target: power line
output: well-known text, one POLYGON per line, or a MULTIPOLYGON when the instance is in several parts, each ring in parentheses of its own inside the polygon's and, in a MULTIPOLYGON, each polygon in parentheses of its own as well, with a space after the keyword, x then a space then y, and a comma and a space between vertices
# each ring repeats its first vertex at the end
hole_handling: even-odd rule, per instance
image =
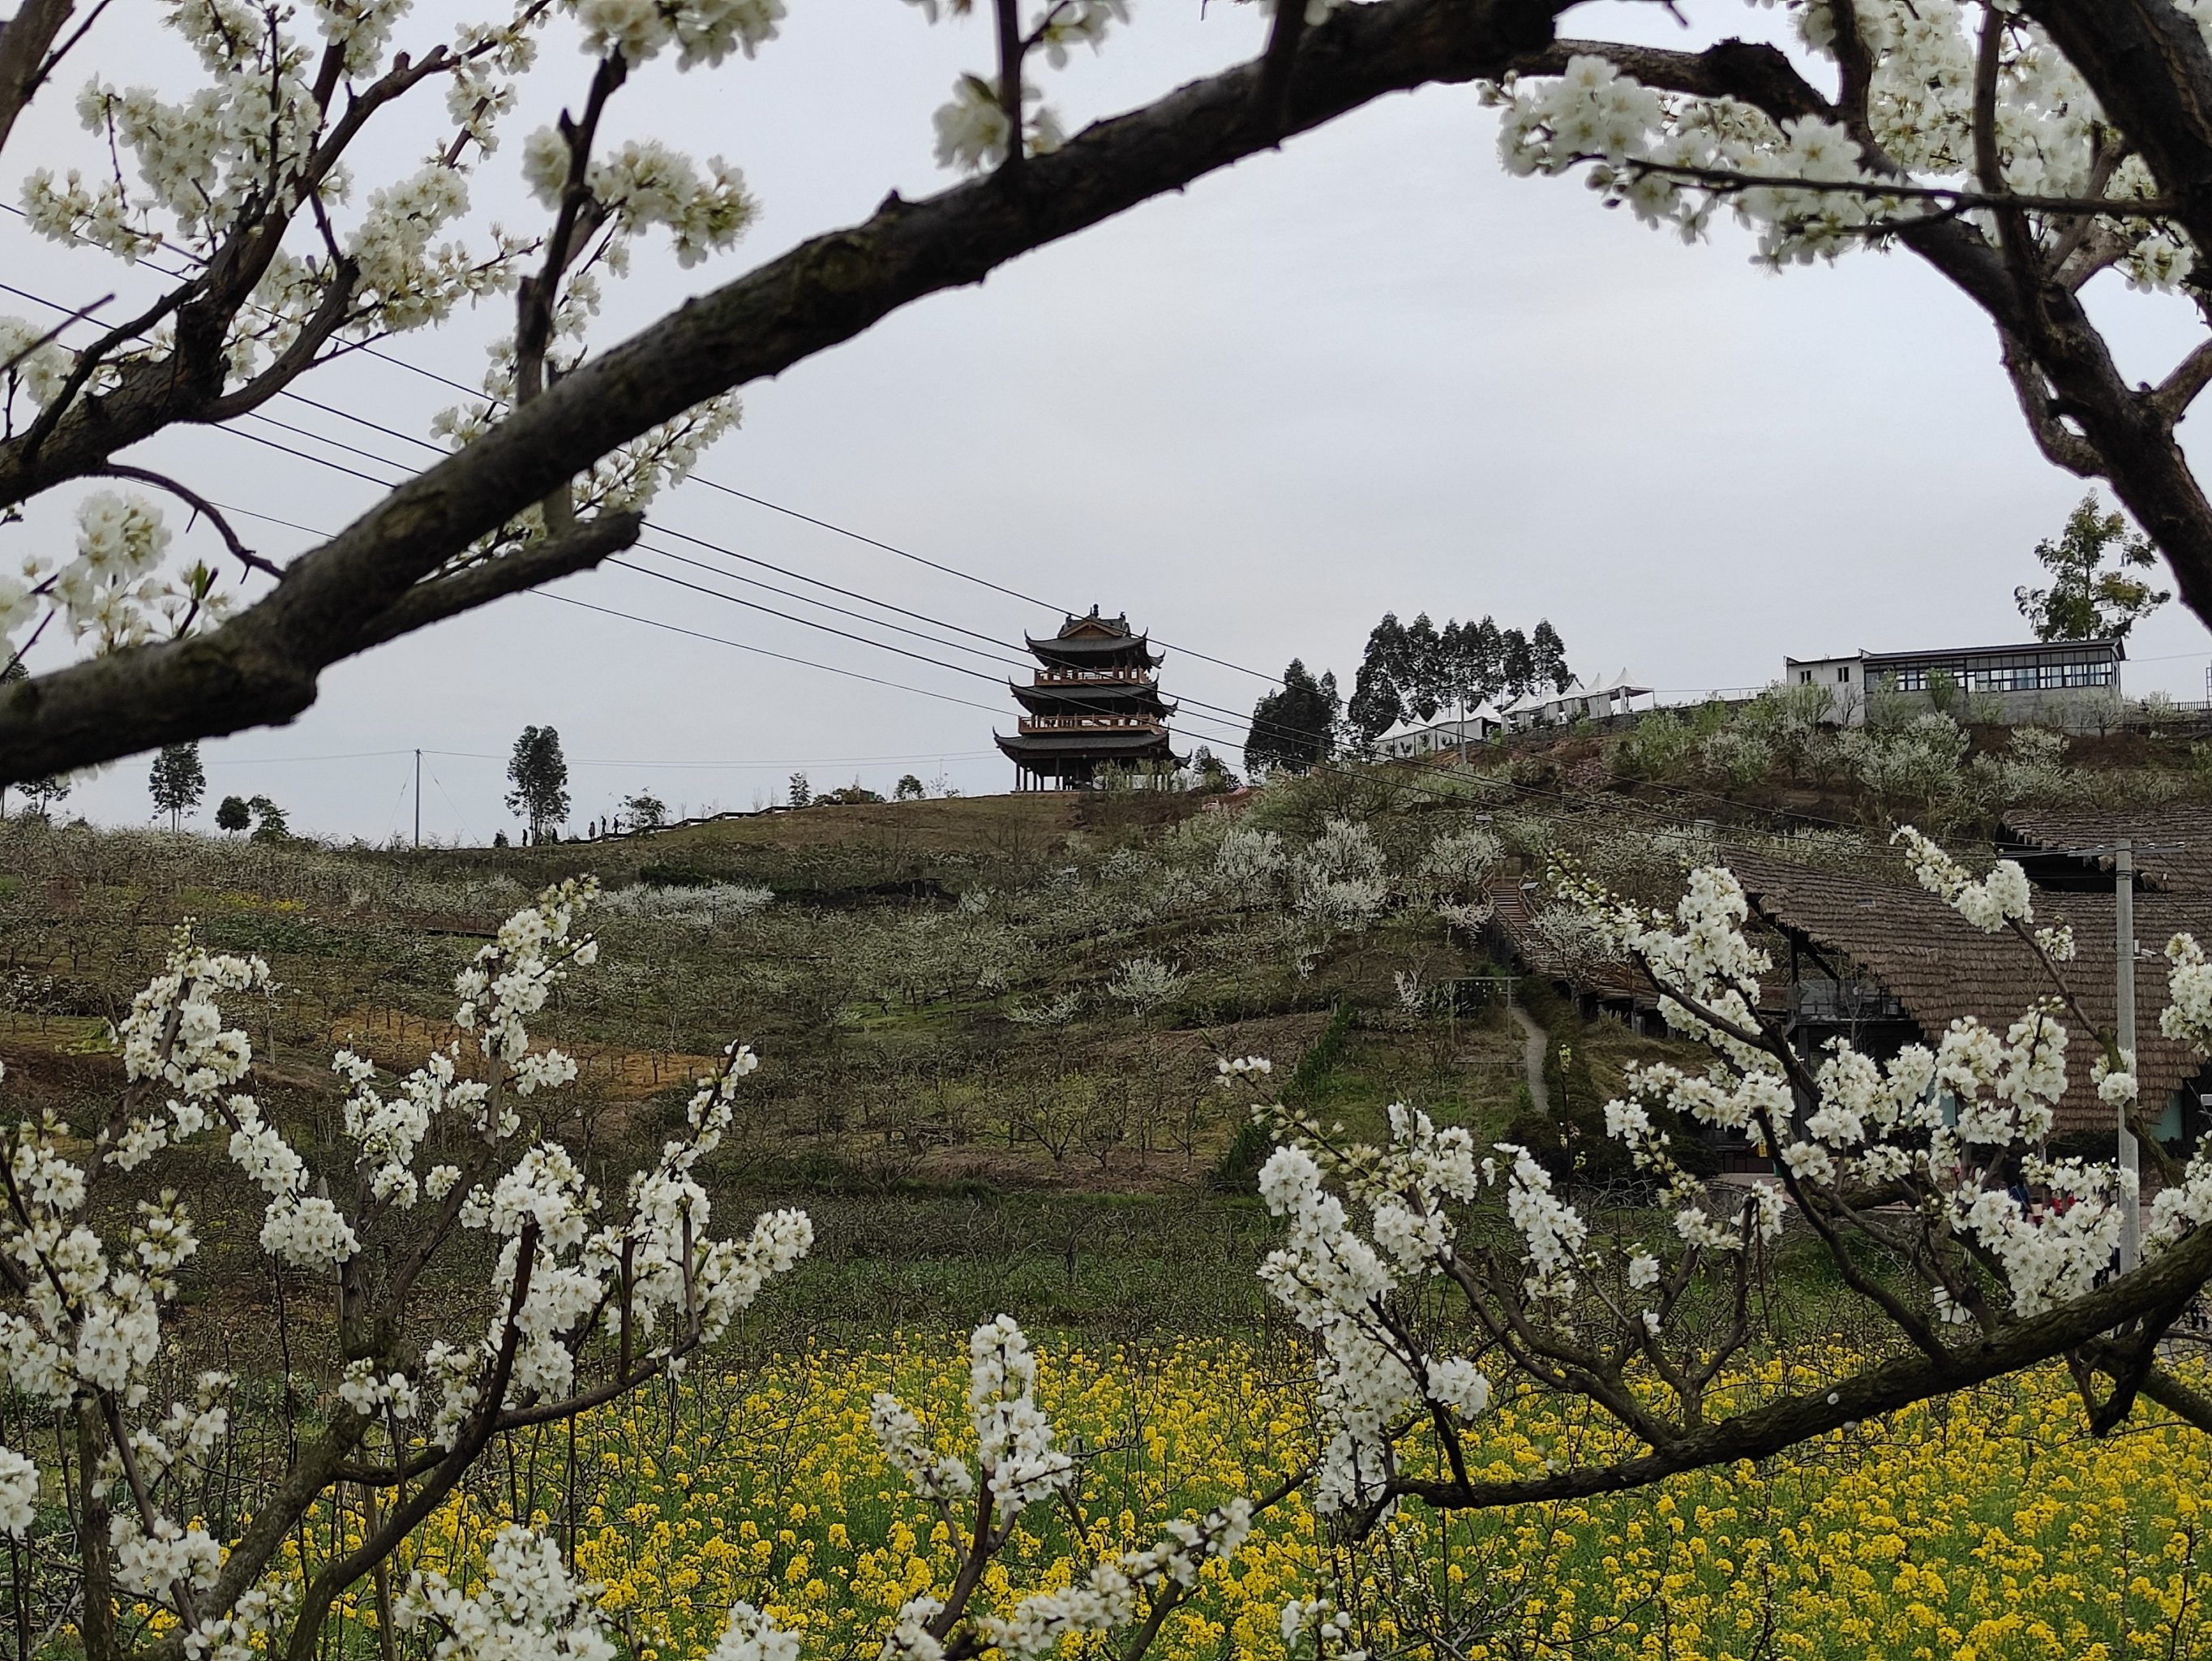
MULTIPOLYGON (((1073 617, 1074 609, 1052 602, 830 521, 695 473, 690 476, 690 482, 823 529, 913 563, 1024 602, 1073 617)), ((350 349, 496 407, 509 402, 479 387, 473 388, 399 356, 368 345, 350 349)), ((1259 680, 1278 689, 1283 684, 1276 677, 1161 637, 1159 645, 1259 680)), ((289 392, 281 394, 372 427, 375 423, 289 392)), ((0 289, 66 313, 70 308, 1 283, 0 289)), ((178 281, 188 280, 184 274, 145 260, 139 263, 155 272, 178 281)), ((0 202, 0 205, 21 217, 27 217, 19 207, 0 202)), ((393 435, 435 450, 435 446, 405 435, 393 435)), ((179 257, 205 264, 179 249, 179 257)))
MULTIPOLYGON (((657 524, 653 527, 657 533, 672 537, 738 561, 774 570, 799 581, 855 599, 880 609, 932 624, 937 627, 970 636, 1005 652, 1014 650, 1011 644, 951 621, 898 605, 859 591, 846 588, 738 551, 707 538, 657 524)), ((732 580, 755 586, 812 606, 867 623, 875 627, 890 630, 945 648, 969 652, 979 656, 989 656, 994 660, 1017 667, 1026 667, 1025 660, 1020 658, 987 654, 977 648, 924 634, 879 618, 867 617, 808 596, 796 593, 734 572, 717 573, 726 575, 732 580)), ((352 454, 397 468, 404 468, 404 465, 378 453, 330 438, 307 429, 255 412, 251 412, 254 418, 299 436, 325 443, 352 454)), ((842 635, 881 649, 891 650, 910 657, 919 656, 899 648, 876 642, 863 640, 845 631, 802 618, 797 618, 772 607, 759 605, 734 596, 716 595, 732 604, 749 605, 785 620, 842 635)), ((387 436, 437 449, 427 441, 414 439, 403 433, 364 417, 337 411, 330 406, 301 398, 298 400, 335 414, 342 414, 345 418, 387 436)), ((1179 695, 1177 701, 1182 707, 1200 711, 1207 711, 1231 721, 1241 721, 1246 719, 1243 712, 1186 695, 1179 695)), ((639 546, 647 551, 702 569, 712 569, 696 561, 664 548, 659 548, 641 541, 639 546)), ((616 559, 609 562, 628 569, 637 570, 672 581, 680 580, 616 559)), ((974 675, 975 672, 958 666, 944 664, 934 660, 921 658, 918 660, 932 662, 957 672, 974 675)), ((324 460, 321 465, 334 466, 357 478, 368 477, 342 465, 324 460)), ((281 445, 273 446, 305 459, 313 460, 318 459, 281 445)), ((1243 745, 1217 736, 1214 741, 1231 744, 1241 751, 1243 745)), ((1219 728, 1224 724, 1219 720, 1200 723, 1219 728)), ((273 441, 259 439, 262 442, 273 444, 273 441)), ((732 491, 734 495, 744 496, 743 492, 732 491)), ((997 677, 977 677, 996 680, 997 677)), ((1285 736, 1290 735, 1287 729, 1283 729, 1285 736)), ((716 485, 717 490, 728 488, 716 485)), ((1178 650, 1188 650, 1183 648, 1175 648, 1178 650)), ((701 480, 704 484, 713 482, 701 480)), ((1192 652, 1191 655, 1204 656, 1192 652)), ((393 488, 388 483, 385 488, 393 488)), ((746 500, 758 500, 747 496, 746 500)))
POLYGON ((988 706, 951 695, 896 683, 856 671, 832 666, 763 648, 538 589, 524 591, 532 596, 624 619, 709 642, 921 696, 963 705, 994 715, 1004 713, 995 706, 988 706))
MULTIPOLYGON (((902 656, 954 672, 997 682, 998 676, 984 676, 978 672, 959 665, 949 664, 884 642, 873 640, 807 618, 799 617, 734 596, 686 582, 668 574, 618 559, 610 562, 623 568, 679 584, 730 603, 745 605, 801 626, 815 628, 878 649, 890 651, 902 656)), ((847 589, 799 573, 788 571, 787 568, 775 566, 769 562, 760 561, 702 538, 662 526, 657 528, 682 539, 724 555, 727 557, 777 570, 797 580, 859 599, 866 604, 932 623, 938 626, 969 635, 976 639, 1012 649, 1006 643, 997 642, 994 638, 948 620, 932 617, 927 614, 915 611, 855 591, 847 589)), ((758 580, 747 578, 738 573, 724 573, 737 581, 764 588, 801 603, 848 617, 881 629, 889 629, 945 648, 967 651, 980 656, 993 655, 981 652, 979 648, 967 646, 961 642, 936 638, 878 618, 866 617, 809 596, 795 594, 770 584, 761 583, 758 580)), ((378 478, 347 465, 279 441, 234 425, 225 424, 218 427, 217 430, 234 433, 240 437, 310 463, 325 467, 386 490, 396 488, 394 481, 378 478)), ((248 411, 253 419, 278 429, 317 443, 325 444, 355 456, 404 472, 406 465, 377 453, 331 438, 313 429, 282 421, 258 411, 248 411)), ((435 450, 437 447, 368 418, 337 410, 334 407, 300 395, 286 393, 297 401, 322 411, 337 415, 383 435, 435 450)), ((1194 711, 1211 710, 1232 721, 1242 721, 1244 718, 1242 712, 1212 704, 1204 700, 1185 697, 1177 701, 1183 709, 1194 711)), ((237 509, 223 507, 222 511, 237 511, 308 534, 327 538, 329 533, 250 509, 237 509)), ((1211 738, 1213 742, 1240 751, 1244 747, 1232 728, 1225 731, 1218 730, 1200 735, 1211 738)), ((0 282, 0 289, 51 308, 60 309, 58 303, 0 282)), ((661 557, 678 561, 703 569, 707 569, 697 563, 668 550, 653 547, 649 545, 642 545, 646 551, 661 557)), ((1223 721, 1206 718, 1195 713, 1188 716, 1186 724, 1221 730, 1224 726, 1223 721)), ((732 490, 729 492, 771 508, 776 505, 732 490)), ((1016 666, 1024 666, 1021 660, 1010 658, 994 658, 996 661, 1011 664, 1016 666)), ((895 552, 904 552, 884 544, 876 544, 872 538, 860 538, 895 552)), ((1018 598, 1030 599, 1031 603, 1042 604, 1030 597, 1019 595, 1012 590, 1001 590, 1018 598)), ((1193 652, 1192 655, 1204 658, 1206 654, 1193 652)), ((744 649, 763 650, 766 648, 744 648, 744 649)), ((934 563, 926 560, 920 561, 925 564, 934 563)), ((920 560, 920 556, 907 556, 920 560)), ((806 660, 793 659, 796 663, 806 660)), ((955 568, 941 568, 951 571, 955 568)), ((1188 648, 1175 648, 1180 651, 1188 648)), ((730 489, 717 485, 718 489, 730 489)), ((828 524, 819 520, 812 522, 828 524)), ((1207 659, 1218 662, 1222 660, 1207 659)), ((1287 735, 1288 729, 1283 729, 1287 735)), ((810 516, 796 515, 804 518, 810 516)))

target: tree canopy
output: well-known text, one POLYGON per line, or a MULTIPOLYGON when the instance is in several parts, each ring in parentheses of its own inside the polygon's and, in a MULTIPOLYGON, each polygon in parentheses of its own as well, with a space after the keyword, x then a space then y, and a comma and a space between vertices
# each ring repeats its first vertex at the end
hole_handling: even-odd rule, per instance
POLYGON ((565 819, 569 811, 568 770, 556 728, 526 725, 514 743, 507 774, 513 787, 506 804, 527 819, 534 840, 565 819))
POLYGON ((1353 728, 1369 744, 1399 723, 1432 721, 1446 707, 1465 712, 1545 688, 1564 692, 1573 682, 1562 639, 1549 620, 1540 620, 1529 636, 1516 628, 1500 629, 1491 616, 1467 622, 1449 621, 1439 630, 1424 612, 1407 626, 1388 612, 1370 633, 1346 713, 1353 728))
POLYGON ((1342 706, 1333 673, 1325 673, 1316 681, 1300 660, 1293 659, 1285 670, 1279 688, 1265 695, 1256 703, 1243 751, 1248 768, 1256 771, 1273 767, 1302 772, 1328 758, 1334 751, 1336 727, 1342 706))
POLYGON ((2053 579, 2049 587, 2035 588, 2024 585, 2015 590, 2015 601, 2041 641, 2113 638, 2124 641, 2136 622, 2167 601, 2172 594, 2130 573, 2155 568, 2158 552, 2148 537, 2130 533, 2124 514, 2103 511, 2094 491, 2075 507, 2058 538, 2039 541, 2034 556, 2053 579))
POLYGON ((205 792, 206 779, 197 741, 164 746, 157 754, 149 774, 149 789, 157 816, 168 816, 173 830, 180 830, 183 817, 196 810, 205 792))

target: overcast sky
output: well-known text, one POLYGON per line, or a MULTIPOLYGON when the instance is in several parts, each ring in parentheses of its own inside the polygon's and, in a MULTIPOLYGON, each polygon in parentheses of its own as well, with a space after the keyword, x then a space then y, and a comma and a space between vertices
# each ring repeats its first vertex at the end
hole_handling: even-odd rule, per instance
MULTIPOLYGON (((1273 675, 1293 656, 1349 684, 1366 632, 1383 611, 1555 624, 1584 675, 1629 672, 1670 695, 1767 683, 1789 655, 2002 642, 2024 634, 2011 595, 2083 489, 2033 449, 1980 315, 1903 253, 1768 275, 1733 229, 1691 248, 1602 209, 1578 181, 1511 179, 1497 165, 1494 118, 1468 88, 1394 98, 1000 271, 981 288, 930 299, 744 396, 744 422, 701 465, 708 479, 1036 598, 1032 605, 694 482, 655 505, 656 523, 1010 642, 1097 602, 1168 642, 1167 691, 1246 712, 1263 683, 1194 653, 1273 675)), ((561 730, 580 823, 642 786, 691 811, 775 800, 798 767, 820 788, 941 775, 969 794, 1010 786, 990 734, 1016 714, 1002 687, 629 572, 608 570, 561 585, 559 594, 720 638, 711 642, 532 595, 444 625, 330 672, 317 705, 291 726, 207 744, 210 793, 272 795, 304 830, 378 839, 413 829, 415 748, 422 748, 424 835, 478 841, 505 826, 503 757, 525 723, 561 730), (737 649, 728 641, 943 695, 938 699, 737 649)), ((863 217, 885 192, 939 190, 929 119, 959 70, 983 66, 986 32, 887 0, 795 0, 781 40, 714 73, 650 67, 617 101, 614 137, 653 135, 743 167, 763 211, 738 250, 686 273, 651 239, 603 319, 603 344, 811 234, 863 217)), ((1045 80, 1069 130, 1255 52, 1265 24, 1250 5, 1138 0, 1133 27, 1045 80)), ((228 433, 185 433, 143 448, 222 502, 326 532, 375 500, 370 482, 228 433)), ((15 170, 93 159, 68 107, 86 73, 176 84, 176 61, 119 13, 9 152, 15 170)), ((455 395, 402 364, 356 359, 302 390, 406 435, 455 395)), ((520 137, 582 89, 589 64, 556 33, 526 106, 476 186, 483 211, 533 223, 516 179, 520 137)), ((2137 629, 2126 687, 2203 699, 2212 641, 2177 605, 2137 629)), ((33 241, 15 220, 0 228, 7 282, 72 305, 131 281, 99 258, 33 241)), ((387 461, 249 421, 244 429, 385 480, 428 453, 342 418, 281 403, 267 413, 387 461)), ((2180 306, 2124 295, 2099 300, 2130 372, 2154 377, 2191 334, 2180 306)), ((393 358, 473 384, 505 306, 390 345, 393 358)), ((649 556, 639 563, 988 674, 1006 665, 869 627, 649 556)), ((81 785, 67 806, 106 822, 148 818, 143 757, 81 785)), ((1589 5, 1565 32, 1679 35, 1656 8, 1589 5)), ((1684 43, 1772 25, 1773 14, 1711 3, 1684 43)), ((412 165, 422 128, 363 158, 364 185, 412 165)), ((276 557, 313 538, 262 519, 240 522, 276 557)), ((702 547, 659 540, 721 571, 799 586, 702 547)), ((1241 739, 1243 724, 1201 715, 1179 729, 1186 743, 1241 739)), ((60 502, 8 537, 63 534, 60 502)))

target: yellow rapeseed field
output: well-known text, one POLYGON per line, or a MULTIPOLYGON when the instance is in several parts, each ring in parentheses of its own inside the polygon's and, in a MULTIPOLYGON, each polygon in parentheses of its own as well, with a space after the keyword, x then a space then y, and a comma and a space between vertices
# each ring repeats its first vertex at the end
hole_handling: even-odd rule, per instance
MULTIPOLYGON (((2197 1656, 2212 1651, 2203 1607, 2203 1502, 2212 1441, 2148 1409, 2121 1434, 2092 1442, 2062 1372, 2052 1369, 1856 1427, 1773 1463, 1683 1476, 1645 1493, 1445 1519, 1408 1511, 1364 1552, 1331 1559, 1362 1586, 1353 1600, 1382 1650, 1443 1657, 1446 1634, 1473 1659, 1568 1654, 1593 1660, 1749 1661, 1771 1656, 1929 1661, 2197 1656)), ((744 1374, 696 1373, 666 1390, 513 1443, 470 1497, 449 1504, 422 1536, 412 1565, 461 1573, 518 1501, 573 1545, 639 1661, 703 1656, 732 1599, 747 1598, 811 1634, 810 1652, 871 1655, 894 1609, 952 1579, 957 1548, 941 1522, 887 1469, 866 1428, 872 1393, 891 1388, 957 1447, 966 1378, 957 1339, 929 1337, 786 1359, 744 1374)), ((1063 1436, 1092 1451, 1080 1496, 1090 1538, 1064 1513, 1031 1512, 1021 1543, 989 1574, 988 1601, 1065 1583, 1087 1556, 1154 1540, 1159 1520, 1267 1486, 1297 1465, 1308 1445, 1297 1362, 1224 1340, 1124 1352, 1042 1345, 1041 1393, 1063 1436)), ((1326 1544, 1296 1497, 1264 1518, 1233 1564, 1209 1564, 1200 1592, 1170 1624, 1158 1654, 1173 1658, 1281 1656, 1280 1604, 1316 1589, 1326 1544)), ((1473 1452, 1498 1473, 1571 1456, 1571 1434, 1549 1409, 1504 1407, 1474 1432, 1473 1452)))

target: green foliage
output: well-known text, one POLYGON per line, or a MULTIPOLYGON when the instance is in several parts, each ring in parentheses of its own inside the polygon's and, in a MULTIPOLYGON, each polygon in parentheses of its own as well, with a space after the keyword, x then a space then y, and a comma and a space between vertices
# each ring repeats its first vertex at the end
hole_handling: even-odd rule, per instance
POLYGON ((649 831, 662 828, 669 820, 669 812, 665 803, 646 789, 633 794, 623 800, 622 810, 629 829, 638 831, 649 831))
POLYGON ((235 834, 248 829, 252 822, 252 812, 245 799, 234 794, 227 796, 221 802, 216 812, 216 822, 219 829, 228 834, 235 834))
POLYGON ((2139 533, 2130 536, 2127 521, 2119 512, 2102 513, 2094 490, 2075 507, 2058 538, 2039 542, 2034 556, 2053 579, 2049 587, 2032 588, 2024 585, 2015 590, 2015 601, 2041 641, 2080 640, 2109 637, 2124 641, 2136 623, 2172 598, 2131 572, 2154 569, 2159 555, 2150 538, 2139 533))
POLYGON ((1329 758, 1334 750, 1334 733, 1341 705, 1333 673, 1325 673, 1316 682, 1300 660, 1294 658, 1286 667, 1280 689, 1263 696, 1255 705, 1245 749, 1247 764, 1255 771, 1273 767, 1301 773, 1329 758))
POLYGON ((283 844, 292 840, 286 812, 267 795, 257 794, 248 800, 246 806, 257 818, 249 840, 264 844, 283 844))
POLYGON ((180 830, 182 818, 195 810, 204 796, 207 783, 197 740, 164 747, 158 752, 149 771, 149 787, 157 818, 166 815, 170 819, 172 830, 180 830))
POLYGON ((1673 710, 1656 710, 1644 716, 1613 748, 1610 761, 1614 772, 1624 778, 1648 781, 1663 780, 1683 774, 1697 751, 1697 740, 1689 723, 1673 710))
POLYGON ((556 729, 527 725, 514 743, 507 775, 514 788, 507 798, 507 806, 528 819, 533 839, 541 837, 567 816, 569 811, 568 770, 556 729))
MULTIPOLYGON (((1354 1015, 1349 1001, 1337 1004, 1328 1026, 1304 1054, 1280 1090, 1279 1100, 1293 1110, 1311 1107, 1313 1097, 1341 1060, 1354 1015)), ((1273 1146, 1268 1132, 1249 1120, 1241 1125, 1218 1161, 1208 1184, 1218 1192, 1249 1193, 1273 1146)))
POLYGON ((894 799, 900 801, 923 800, 927 794, 925 786, 916 775, 908 773, 901 776, 895 786, 894 799))
POLYGON ((1517 629, 1500 630, 1492 617, 1435 627, 1425 613, 1406 626, 1388 612, 1370 635, 1346 714, 1352 727, 1367 744, 1401 721, 1431 721, 1447 706, 1469 711, 1483 703, 1521 696, 1544 687, 1564 692, 1573 682, 1561 636, 1549 620, 1540 620, 1528 636, 1517 629))

